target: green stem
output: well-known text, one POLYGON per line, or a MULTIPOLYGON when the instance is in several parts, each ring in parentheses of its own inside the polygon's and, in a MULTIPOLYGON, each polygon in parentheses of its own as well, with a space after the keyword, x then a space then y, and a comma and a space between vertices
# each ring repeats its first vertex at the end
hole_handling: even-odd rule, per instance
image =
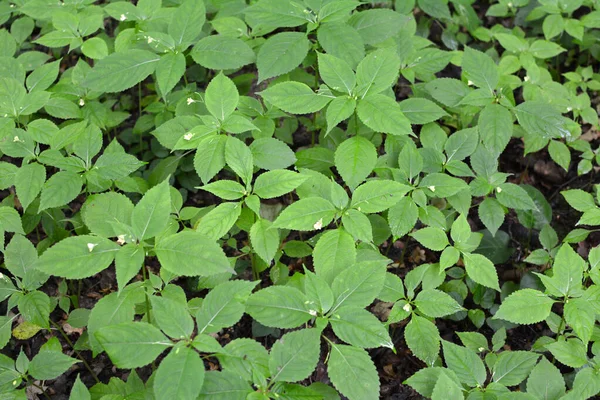
POLYGON ((68 344, 74 351, 77 356, 82 362, 88 371, 89 371, 96 383, 100 383, 100 380, 85 359, 77 350, 75 350, 73 342, 70 339, 62 329, 57 323, 51 320, 50 321, 51 323, 57 330, 65 340, 68 344))
MULTIPOLYGON (((150 303, 149 297, 147 291, 145 291, 145 300, 148 323, 152 323, 150 303)), ((148 278, 147 268, 144 265, 142 269, 143 278, 144 282, 146 282, 148 278)))

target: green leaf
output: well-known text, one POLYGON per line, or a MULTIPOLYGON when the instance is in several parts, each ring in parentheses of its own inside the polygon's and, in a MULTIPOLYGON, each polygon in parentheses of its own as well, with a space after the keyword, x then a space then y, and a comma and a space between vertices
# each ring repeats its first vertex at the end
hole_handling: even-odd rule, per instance
POLYGON ((405 329, 405 339, 408 346, 414 355, 430 366, 434 363, 438 356, 440 348, 440 341, 441 339, 437 327, 431 321, 414 314, 405 329))
POLYGON ((175 339, 182 339, 189 338, 194 328, 194 323, 185 304, 167 297, 150 296, 150 300, 152 307, 152 316, 160 329, 167 335, 175 339))
POLYGON ((438 197, 442 198, 449 197, 456 194, 462 190, 468 188, 468 187, 464 180, 441 173, 430 173, 422 179, 419 185, 420 188, 425 188, 430 192, 432 197, 438 197))
POLYGON ((378 397, 380 385, 377 371, 373 362, 366 351, 352 346, 342 345, 338 345, 331 343, 331 351, 327 371, 328 375, 336 389, 350 400, 374 399, 378 397))
MULTIPOLYGON (((447 398, 460 399, 464 399, 463 388, 455 380, 451 378, 446 374, 442 373, 439 377, 433 389, 432 394, 432 400, 444 400, 447 398)), ((423 0, 419 1, 423 3, 423 0)))
POLYGON ((587 344, 590 340, 594 328, 595 320, 595 312, 587 300, 579 299, 572 299, 564 305, 564 315, 566 323, 571 326, 573 330, 582 341, 582 342, 587 344))
POLYGON ((503 319, 507 321, 519 324, 531 324, 539 322, 546 319, 550 315, 550 311, 554 300, 537 290, 531 289, 524 289, 514 292, 505 298, 500 307, 494 316, 495 319, 503 319))
POLYGON ((302 231, 306 231, 319 230, 329 225, 336 212, 335 206, 327 200, 319 197, 309 197, 298 200, 283 210, 274 222, 272 227, 290 229, 302 231))
POLYGON ((549 139, 570 138, 571 134, 566 125, 565 119, 562 116, 552 105, 538 101, 527 101, 518 105, 515 109, 517 118, 519 123, 528 133, 534 137, 549 139))
POLYGON ((27 210, 28 206, 32 203, 40 192, 46 179, 46 171, 45 167, 37 163, 33 163, 21 166, 15 174, 14 183, 17 196, 24 210, 27 210))
POLYGON ((311 313, 310 305, 305 295, 296 288, 284 286, 271 286, 257 292, 250 296, 246 302, 246 312, 252 316, 258 322, 266 326, 289 329, 294 328, 304 323, 314 316, 311 313))
POLYGON ((430 100, 423 98, 414 98, 406 99, 398 104, 403 113, 409 120, 413 124, 418 124, 423 125, 437 120, 440 118, 448 115, 442 108, 430 100))
POLYGON ((523 351, 506 351, 499 354, 497 359, 492 369, 492 377, 494 382, 507 386, 514 386, 520 384, 529 374, 535 365, 540 355, 531 352, 523 351))
POLYGON ((490 92, 493 92, 498 85, 499 79, 498 67, 491 57, 477 50, 475 50, 469 47, 465 47, 462 62, 462 69, 464 77, 478 87, 486 89, 490 92))
POLYGON ((359 101, 356 109, 358 116, 364 124, 376 131, 396 135, 408 135, 412 133, 412 129, 409 120, 403 113, 398 103, 393 99, 384 95, 374 94, 359 101))
POLYGON ((162 267, 175 275, 186 276, 207 276, 227 272, 231 272, 231 267, 228 260, 220 246, 200 233, 193 231, 183 231, 176 234, 165 237, 155 246, 155 251, 162 267))
POLYGON ((184 0, 178 8, 174 11, 171 21, 168 26, 168 33, 175 41, 175 46, 185 45, 187 48, 187 44, 193 42, 200 34, 205 21, 205 8, 203 0, 184 0))
POLYGON ((364 348, 370 348, 385 347, 393 349, 393 343, 384 325, 371 313, 361 308, 353 307, 343 307, 336 310, 330 319, 330 322, 334 331, 338 338, 354 346, 364 348))
POLYGON ((255 3, 244 10, 248 24, 256 31, 263 33, 267 33, 279 27, 295 27, 308 23, 307 15, 302 11, 305 9, 303 5, 295 1, 283 2, 273 2, 263 0, 255 3))
POLYGON ((400 60, 393 49, 385 48, 373 52, 366 56, 359 64, 356 70, 356 95, 363 99, 379 93, 392 86, 397 81, 400 64, 400 60))
POLYGON ((379 261, 362 261, 350 266, 348 266, 335 276, 331 285, 335 300, 332 312, 341 307, 346 307, 363 308, 371 304, 383 289, 386 277, 386 271, 385 264, 379 261))
POLYGON ((342 229, 329 230, 321 236, 314 249, 313 254, 313 260, 315 272, 319 277, 330 283, 333 281, 334 277, 338 276, 340 272, 354 264, 356 257, 356 252, 354 240, 351 235, 342 229))
POLYGON ((50 300, 49 296, 43 292, 36 290, 23 295, 18 300, 18 308, 25 321, 29 322, 43 328, 49 328, 50 300))
POLYGON ((328 283, 314 273, 305 268, 304 291, 309 300, 316 302, 320 312, 323 313, 327 312, 332 307, 334 300, 334 295, 328 283))
POLYGON ((33 378, 41 380, 47 380, 54 379, 66 372, 71 366, 80 361, 61 353, 63 352, 56 351, 42 350, 33 358, 29 364, 28 372, 33 378))
POLYGON ((241 280, 235 280, 222 283, 213 288, 204 299, 201 307, 196 314, 196 318, 199 334, 206 333, 215 333, 226 327, 233 326, 240 320, 244 313, 245 309, 244 303, 250 295, 257 283, 241 280))
POLYGON ((595 209, 596 207, 593 196, 589 193, 583 190, 579 189, 573 189, 560 192, 571 207, 578 211, 584 212, 595 209))
POLYGON ((226 165, 225 156, 226 143, 228 142, 228 136, 222 135, 214 135, 203 139, 198 146, 194 159, 194 167, 198 175, 204 184, 208 182, 226 165))
POLYGON ((166 349, 173 345, 164 334, 157 328, 145 322, 124 322, 119 324, 102 327, 95 334, 95 336, 109 356, 112 362, 119 368, 138 368, 147 365, 153 361, 166 349))
POLYGON ((463 259, 468 276, 475 282, 487 287, 500 291, 498 275, 494 264, 486 257, 480 254, 468 253, 463 253, 463 259))
POLYGON ((14 208, 10 207, 0 206, 0 229, 6 232, 13 232, 25 235, 22 224, 20 215, 14 208))
POLYGON ((205 96, 205 103, 208 110, 213 116, 223 122, 229 115, 231 115, 237 106, 239 101, 239 93, 233 81, 222 73, 221 73, 211 80, 206 89, 205 96))
POLYGON ((104 59, 109 53, 108 47, 106 43, 102 38, 98 37, 92 37, 84 42, 81 47, 82 52, 85 56, 95 60, 104 59))
POLYGON ((563 52, 566 51, 564 48, 557 44, 549 41, 543 40, 535 40, 529 48, 529 52, 536 58, 545 59, 554 57, 563 52))
POLYGON ((250 147, 253 157, 254 165, 260 168, 268 170, 284 169, 294 164, 297 160, 294 153, 287 144, 280 140, 275 138, 260 138, 253 141, 250 147))
POLYGON ((268 199, 278 197, 288 193, 295 189, 308 179, 308 176, 297 173, 292 171, 280 169, 276 169, 263 173, 256 178, 253 189, 255 194, 264 199, 268 199))
POLYGON ((333 22, 322 24, 317 31, 317 38, 319 43, 327 53, 344 60, 354 69, 364 57, 365 54, 364 43, 359 33, 352 27, 346 23, 340 22, 333 22))
POLYGON ((122 247, 115 255, 115 266, 118 289, 120 292, 131 279, 135 277, 143 265, 145 258, 145 253, 143 247, 137 244, 129 243, 122 247))
POLYGON ((171 207, 171 201, 168 180, 166 180, 147 191, 142 198, 136 205, 133 210, 131 219, 132 223, 132 230, 135 236, 140 240, 147 239, 158 235, 166 228, 169 218, 171 207))
POLYGON ((242 209, 241 203, 230 202, 220 204, 202 217, 196 227, 196 231, 200 233, 209 239, 216 241, 226 235, 233 226, 239 217, 242 209))
POLYGON ((388 212, 388 220, 391 231, 395 238, 399 238, 402 237, 411 231, 414 227, 418 218, 418 208, 412 199, 408 196, 403 198, 395 205, 390 208, 388 212))
POLYGON ((185 56, 181 53, 168 53, 161 56, 156 68, 156 80, 160 91, 163 96, 166 96, 179 82, 185 72, 186 63, 185 60, 185 56))
POLYGON ((203 385, 205 372, 204 363, 197 352, 187 347, 181 346, 177 346, 162 360, 156 372, 153 387, 155 398, 158 400, 179 399, 184 400, 196 400, 200 393, 203 385))
POLYGON ((231 180, 220 180, 200 187, 201 189, 209 192, 225 200, 237 200, 243 197, 246 193, 245 188, 239 183, 235 181, 231 180))
POLYGON ((92 171, 97 172, 102 178, 106 179, 115 180, 123 178, 135 171, 145 163, 139 161, 135 156, 124 153, 104 153, 97 159, 92 171))
POLYGON ((356 209, 364 213, 377 213, 385 210, 393 206, 401 200, 412 188, 408 186, 395 181, 382 179, 369 181, 363 184, 356 189, 352 196, 351 207, 356 209))
POLYGON ((225 160, 227 164, 245 183, 249 183, 251 181, 253 173, 253 156, 248 146, 239 139, 232 136, 228 136, 225 148, 225 160))
POLYGON ((448 239, 446 233, 442 229, 434 227, 425 227, 409 235, 411 236, 428 249, 436 251, 440 251, 449 245, 448 239))
POLYGON ((281 75, 291 71, 295 68, 303 61, 307 54, 309 49, 309 42, 305 33, 299 32, 282 32, 269 37, 261 47, 258 53, 256 64, 258 69, 259 83, 267 79, 281 75))
POLYGON ((245 42, 240 39, 232 37, 219 35, 212 35, 202 38, 193 48, 191 55, 194 61, 206 68, 216 70, 226 70, 237 69, 254 62, 256 57, 254 51, 245 42))
POLYGON ((355 136, 346 140, 339 145, 335 152, 335 166, 341 176, 350 188, 354 189, 368 177, 377 163, 377 151, 374 145, 368 140, 361 136, 355 136))
POLYGON ((536 210, 537 206, 526 191, 518 185, 510 183, 503 183, 498 186, 496 190, 496 197, 499 202, 506 207, 521 210, 536 210))
POLYGON ((322 94, 315 93, 310 87, 303 83, 293 81, 289 81, 276 84, 259 93, 265 100, 284 111, 294 114, 309 114, 321 110, 331 101, 332 97, 322 94))
POLYGON ((367 216, 361 212, 353 209, 345 211, 342 217, 342 224, 346 231, 351 234, 355 241, 369 242, 373 242, 373 231, 371 223, 367 216))
POLYGON ((112 263, 119 246, 107 239, 97 236, 81 235, 64 239, 48 249, 41 255, 35 264, 35 268, 49 275, 64 277, 70 279, 80 279, 89 277, 98 273, 105 269, 112 263))
POLYGON ((573 368, 579 368, 583 366, 588 362, 587 353, 587 345, 584 345, 578 338, 567 339, 569 340, 560 339, 553 343, 548 344, 545 346, 559 362, 573 368))
POLYGON ((276 253, 279 248, 280 240, 278 231, 274 229, 269 229, 273 223, 263 218, 259 218, 252 226, 249 232, 253 250, 258 254, 258 256, 268 264, 272 262, 276 253))
POLYGON ((310 376, 316 367, 319 359, 320 351, 320 331, 317 329, 304 329, 287 333, 279 340, 272 347, 269 359, 269 368, 273 382, 294 382, 301 381, 310 376))
POLYGON ((356 78, 352 69, 348 64, 348 63, 341 59, 329 54, 318 53, 318 58, 319 74, 323 80, 331 89, 351 95, 356 83, 356 78))
POLYGON ((329 104, 326 111, 327 128, 327 132, 329 132, 340 123, 345 120, 349 118, 354 112, 356 107, 356 100, 349 96, 340 96, 332 100, 329 104))
POLYGON ((119 226, 129 226, 131 223, 131 215, 134 208, 133 203, 125 195, 114 192, 108 192, 89 196, 82 207, 81 215, 84 222, 91 232, 97 235, 105 237, 115 237, 127 233, 120 230, 119 226))
POLYGON ((398 32, 405 23, 404 16, 399 13, 387 8, 378 8, 374 9, 370 9, 354 13, 348 21, 349 25, 355 28, 362 38, 365 44, 372 45, 380 43, 393 36, 398 32))
POLYGON ((158 55, 146 50, 130 49, 125 52, 116 52, 99 61, 87 75, 85 79, 84 85, 91 90, 105 93, 120 92, 130 88, 143 80, 153 73, 160 59, 158 55))
POLYGON ((250 394, 254 391, 248 382, 238 374, 228 371, 207 371, 205 374, 204 383, 202 387, 200 396, 197 398, 200 400, 245 400, 249 394, 250 394))
POLYGON ((566 388, 564 379, 559 369, 550 362, 543 356, 536 366, 532 369, 527 381, 527 392, 541 399, 552 400, 557 400, 565 394, 566 388))
POLYGON ((478 126, 482 141, 486 148, 495 154, 500 154, 506 147, 512 135, 513 129, 513 122, 511 113, 503 106, 496 104, 488 104, 482 111, 479 117, 478 126))
POLYGON ((63 206, 74 200, 80 193, 83 185, 83 180, 79 174, 67 171, 59 171, 53 175, 45 182, 41 192, 40 203, 38 213, 46 209, 63 206))
POLYGON ((442 342, 444 357, 444 359, 449 368, 455 372, 460 381, 470 387, 483 386, 487 377, 485 365, 475 351, 444 340, 442 342))
POLYGON ((439 78, 431 81, 426 84, 425 87, 428 93, 437 101, 448 107, 456 107, 460 102, 470 91, 469 87, 463 82, 457 79, 449 78, 439 78))
POLYGON ((419 311, 428 316, 434 318, 438 318, 453 314, 464 309, 448 294, 436 289, 426 289, 419 292, 414 302, 419 311))
POLYGON ((569 167, 571 160, 571 156, 569 148, 563 143, 555 140, 551 140, 548 147, 548 151, 553 161, 554 161, 559 165, 566 171, 568 172, 569 167))
POLYGON ((489 231, 494 236, 504 221, 505 212, 503 207, 499 203, 496 199, 487 197, 483 200, 478 207, 478 215, 482 222, 489 231))
POLYGON ((49 88, 56 79, 58 75, 59 71, 60 64, 60 60, 58 60, 53 62, 45 64, 37 68, 27 76, 26 85, 29 92, 43 91, 49 88))
POLYGON ((69 400, 91 400, 91 396, 87 388, 83 383, 78 375, 75 381, 71 390, 69 400))

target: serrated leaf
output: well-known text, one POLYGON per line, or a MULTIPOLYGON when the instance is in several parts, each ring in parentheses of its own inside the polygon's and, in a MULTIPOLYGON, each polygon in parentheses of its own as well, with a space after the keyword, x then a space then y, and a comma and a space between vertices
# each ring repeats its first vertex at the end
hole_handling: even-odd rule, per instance
POLYGON ((105 93, 120 92, 130 88, 138 83, 142 81, 154 72, 160 59, 158 55, 146 50, 131 49, 126 52, 116 52, 111 54, 98 62, 85 78, 85 86, 92 90, 105 93))
POLYGON ((568 172, 571 160, 571 156, 569 148, 563 143, 555 140, 551 140, 548 147, 548 151, 553 161, 563 168, 564 170, 568 172))
POLYGON ((410 232, 414 227, 418 218, 418 208, 412 199, 408 196, 403 198, 395 205, 390 208, 388 212, 388 220, 391 231, 394 236, 398 238, 403 236, 410 232))
POLYGON ((328 375, 336 389, 351 400, 374 399, 378 397, 380 384, 378 375, 374 364, 366 351, 352 346, 342 345, 338 345, 331 343, 332 350, 329 358, 327 371, 328 375))
POLYGON ((494 236, 504 221, 504 217, 505 211, 496 199, 491 198, 487 197, 480 204, 478 208, 478 215, 482 222, 489 231, 494 236))
POLYGON ((527 380, 527 392, 541 399, 548 400, 557 400, 565 394, 566 388, 564 379, 559 369, 551 363, 543 356, 536 366, 532 370, 527 380))
POLYGON ((464 189, 468 188, 468 187, 464 180, 441 173, 430 173, 422 179, 419 185, 420 188, 427 188, 433 197, 449 197, 454 195, 464 189))
POLYGON ((171 21, 168 26, 168 34, 174 39, 177 46, 193 42, 198 37, 202 30, 203 25, 205 21, 205 8, 203 0, 185 0, 177 8, 173 14, 171 21))
POLYGON ((223 328, 235 325, 240 320, 244 313, 245 309, 244 303, 251 293, 257 283, 241 280, 233 280, 219 284, 209 292, 204 299, 201 307, 196 314, 196 318, 199 334, 206 333, 214 333, 219 331, 223 328))
POLYGON ((483 386, 487 376, 485 365, 475 351, 444 340, 442 342, 444 357, 444 359, 449 368, 454 371, 462 383, 466 384, 471 387, 483 386))
POLYGON ((179 302, 170 298, 166 297, 151 296, 150 300, 152 307, 153 317, 158 327, 167 335, 175 339, 182 339, 189 338, 194 328, 194 323, 185 304, 179 302))
POLYGON ((359 186, 354 192, 352 196, 351 207, 368 214, 381 212, 393 206, 401 200, 412 188, 408 186, 395 181, 382 179, 369 181, 359 186))
POLYGON ((368 140, 360 136, 354 136, 341 143, 337 148, 335 152, 335 166, 339 173, 350 188, 354 189, 368 177, 377 163, 377 151, 374 145, 368 140))
POLYGON ((227 234, 240 216, 242 208, 241 203, 231 202, 226 202, 220 204, 202 217, 196 227, 196 231, 207 238, 215 241, 221 238, 227 234))
POLYGON ((129 243, 122 247, 115 255, 115 267, 118 289, 120 291, 126 286, 129 281, 137 275, 143 265, 145 258, 145 253, 143 247, 137 244, 129 243))
POLYGON ((402 112, 412 124, 416 124, 423 125, 438 120, 438 119, 448 115, 442 108, 430 100, 423 98, 419 98, 415 97, 415 98, 406 99, 399 103, 399 106, 402 112))
POLYGON ((414 232, 410 235, 425 247, 431 250, 438 251, 442 250, 449 245, 448 239, 446 233, 442 229, 434 227, 426 227, 414 232))
POLYGON ((226 165, 225 156, 225 150, 228 136, 222 135, 215 135, 203 139, 198 146, 194 159, 194 167, 198 175, 204 184, 208 182, 226 165))
POLYGON ((187 347, 181 346, 173 349, 161 362, 156 372, 153 387, 154 394, 157 400, 179 399, 184 400, 196 400, 201 391, 203 385, 205 372, 204 363, 197 352, 187 347))
POLYGON ((486 148, 495 154, 500 154, 506 147, 512 135, 513 125, 511 113, 503 106, 496 104, 488 104, 482 111, 479 117, 478 126, 482 141, 486 148))
POLYGON ((61 276, 70 279, 80 279, 92 276, 107 268, 112 262, 119 247, 116 243, 102 237, 86 235, 75 236, 64 239, 48 249, 41 255, 35 264, 35 268, 49 275, 61 276))
POLYGON ((63 206, 74 200, 80 193, 83 185, 83 180, 79 174, 67 171, 59 171, 50 177, 44 184, 41 191, 40 200, 40 204, 38 212, 40 212, 46 209, 63 206))
POLYGON ((518 105, 515 109, 517 118, 519 123, 530 135, 549 139, 569 138, 571 134, 567 128, 565 120, 562 116, 552 105, 537 101, 527 101, 518 105))
POLYGON ((264 172, 256 178, 253 189, 255 194, 264 199, 268 199, 278 197, 290 192, 295 189, 308 179, 308 176, 302 175, 296 172, 280 169, 264 172))
POLYGON ((499 78, 498 67, 490 56, 479 51, 466 46, 463 54, 462 65, 463 76, 477 86, 491 92, 498 86, 499 78))
POLYGON ((486 257, 484 255, 472 253, 463 253, 463 258, 467 275, 475 282, 487 287, 500 291, 499 281, 496 269, 493 263, 486 257))
POLYGON ((320 331, 317 329, 305 329, 288 333, 281 337, 272 347, 269 359, 269 368, 273 382, 295 382, 300 381, 308 377, 316 368, 320 352, 320 331))
POLYGON ((269 37, 261 47, 258 53, 256 63, 258 70, 259 82, 263 81, 269 78, 278 76, 289 72, 295 68, 303 61, 307 54, 309 49, 309 42, 305 33, 299 32, 282 32, 269 37))
POLYGON ((136 368, 144 366, 152 362, 166 349, 173 345, 164 334, 157 328, 145 322, 124 322, 119 324, 102 327, 94 335, 109 356, 112 362, 119 368, 136 368))
POLYGON ((384 95, 378 94, 373 94, 360 100, 356 109, 358 116, 364 124, 375 131, 401 136, 411 134, 412 130, 409 119, 403 113, 398 103, 393 99, 384 95))
POLYGON ((395 51, 386 48, 374 51, 365 57, 359 64, 356 69, 356 94, 362 99, 372 96, 379 93, 392 86, 397 79, 400 65, 400 60, 395 51))
POLYGON ((215 242, 207 238, 200 233, 193 231, 183 231, 176 234, 165 237, 155 246, 155 251, 162 267, 175 275, 190 276, 207 276, 227 272, 231 272, 231 266, 221 247, 215 242))
POLYGON ((312 316, 309 301, 307 301, 306 296, 296 288, 284 286, 271 286, 257 292, 250 296, 246 303, 246 312, 263 325, 272 327, 285 328, 294 328, 309 320, 312 316))
POLYGON ((461 306, 448 294, 436 289, 426 289, 419 292, 414 302, 419 311, 428 316, 434 318, 439 318, 464 310, 462 306, 461 306))
POLYGON ((15 174, 14 183, 17 196, 24 210, 32 203, 40 192, 46 179, 46 171, 45 167, 37 163, 32 163, 20 167, 15 174))
POLYGON ((507 351, 500 353, 492 369, 492 378, 494 382, 499 383, 505 386, 514 386, 519 384, 527 377, 539 358, 539 355, 531 352, 523 351, 507 351))
POLYGON ((356 84, 356 77, 350 66, 343 60, 332 55, 328 54, 318 53, 318 62, 320 75, 324 82, 332 89, 340 92, 344 92, 350 95, 352 92, 356 84))
POLYGON ((309 197, 298 200, 283 210, 274 222, 272 227, 291 229, 305 231, 319 230, 328 225, 333 218, 336 212, 335 206, 327 200, 319 197, 309 197))
POLYGON ((194 47, 191 54, 194 61, 206 68, 217 70, 227 70, 240 68, 246 65, 254 62, 256 57, 254 51, 245 42, 240 39, 232 37, 219 35, 213 35, 202 38, 194 47))
POLYGON ((233 81, 222 73, 221 73, 211 80, 206 89, 205 96, 205 103, 208 110, 213 116, 223 122, 229 115, 231 115, 237 106, 239 101, 239 93, 233 81))
POLYGON ((327 128, 327 132, 329 132, 340 123, 350 117, 354 113, 356 106, 356 100, 348 96, 340 96, 332 100, 329 104, 326 111, 327 128))
POLYGON ((501 204, 507 207, 519 210, 537 210, 537 206, 526 191, 522 188, 515 184, 509 183, 502 183, 496 190, 496 198, 501 204))
POLYGON ((245 183, 249 183, 251 180, 253 172, 253 156, 248 146, 239 139, 229 136, 225 146, 225 160, 227 164, 245 183))
POLYGON ((294 164, 297 160, 295 153, 290 148, 287 144, 280 140, 275 138, 260 138, 253 141, 250 147, 251 152, 252 152, 254 165, 260 168, 268 170, 284 169, 294 164))
POLYGON ((66 372, 71 366, 80 361, 61 353, 63 352, 45 350, 39 352, 31 361, 29 364, 28 372, 33 378, 41 380, 47 380, 54 379, 66 372))
POLYGON ((316 93, 308 86, 304 83, 291 81, 276 84, 259 93, 265 100, 284 111, 294 114, 309 114, 320 110, 326 106, 332 99, 332 97, 316 93))
POLYGON ((362 348, 374 348, 381 347, 394 348, 393 343, 384 325, 371 313, 361 308, 355 307, 341 307, 335 311, 330 320, 333 330, 340 339, 354 346, 362 348))
POLYGON ((531 289, 523 289, 515 292, 505 298, 500 307, 494 316, 495 319, 503 319, 507 321, 519 324, 531 324, 539 322, 545 319, 550 315, 550 311, 554 300, 537 290, 531 289))
POLYGON ((252 226, 249 232, 252 248, 260 258, 268 264, 272 262, 276 253, 279 248, 280 240, 278 231, 275 229, 269 229, 273 223, 263 218, 259 218, 252 226))
POLYGON ((405 329, 405 339, 408 346, 414 355, 430 366, 434 363, 438 356, 440 348, 440 338, 438 329, 431 321, 414 314, 405 329))
POLYGON ((370 305, 383 288, 386 276, 386 271, 385 264, 378 261, 363 261, 347 267, 333 279, 331 285, 335 300, 332 312, 341 307, 352 307, 363 308, 370 305))
POLYGON ((162 55, 156 67, 156 78, 159 89, 163 96, 166 96, 175 86, 180 80, 185 72, 185 56, 181 53, 169 53, 162 55))

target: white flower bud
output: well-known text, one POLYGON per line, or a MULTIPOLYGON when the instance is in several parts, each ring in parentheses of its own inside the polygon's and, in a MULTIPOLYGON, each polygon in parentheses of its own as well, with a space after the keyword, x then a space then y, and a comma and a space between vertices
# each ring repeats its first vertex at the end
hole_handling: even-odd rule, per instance
POLYGON ((323 225, 323 221, 322 218, 320 219, 313 225, 314 229, 318 230, 322 229, 323 225))
POLYGON ((87 243, 87 247, 89 252, 92 252, 93 250, 97 245, 98 244, 91 243, 87 243))

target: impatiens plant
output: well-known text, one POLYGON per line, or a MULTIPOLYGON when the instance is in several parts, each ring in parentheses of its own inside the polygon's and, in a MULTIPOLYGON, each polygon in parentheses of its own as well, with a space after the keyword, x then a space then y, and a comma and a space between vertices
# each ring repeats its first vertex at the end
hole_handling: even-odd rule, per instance
POLYGON ((0 377, 0 398, 267 400, 369 400, 381 398, 581 400, 600 394, 600 207, 598 114, 600 5, 593 0, 403 0, 372 2, 349 0, 163 0, 113 1, 0 0, 0 377))

